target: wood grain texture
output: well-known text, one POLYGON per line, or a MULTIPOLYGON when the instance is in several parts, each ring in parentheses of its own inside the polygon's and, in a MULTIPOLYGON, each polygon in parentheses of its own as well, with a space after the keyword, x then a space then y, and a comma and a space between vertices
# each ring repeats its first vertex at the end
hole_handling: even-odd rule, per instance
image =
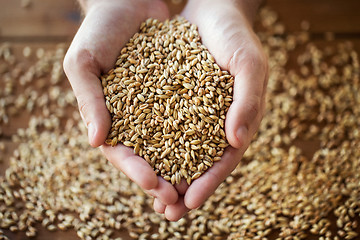
MULTIPOLYGON (((79 7, 75 0, 65 0, 61 1, 51 0, 31 0, 30 6, 26 8, 21 7, 21 0, 0 0, 0 37, 7 40, 15 39, 19 42, 19 38, 25 41, 43 41, 44 37, 50 40, 62 40, 71 39, 75 33, 81 21, 81 16, 79 11, 79 7)), ((317 34, 327 32, 333 32, 341 36, 360 37, 360 1, 356 0, 348 0, 344 1, 340 0, 319 0, 315 1, 309 0, 291 0, 287 1, 283 0, 269 0, 265 3, 274 9, 278 12, 280 19, 286 23, 287 30, 291 32, 301 30, 301 22, 305 20, 311 23, 310 32, 317 34)), ((171 14, 174 15, 179 13, 184 4, 176 5, 168 1, 171 14)))
POLYGON ((64 0, 60 1, 50 0, 31 0, 29 6, 25 8, 21 6, 21 1, 17 0, 0 0, 0 37, 11 40, 11 38, 21 38, 25 40, 29 40, 32 38, 39 39, 43 38, 54 39, 58 38, 62 39, 71 38, 76 32, 80 22, 79 8, 75 0, 64 0))

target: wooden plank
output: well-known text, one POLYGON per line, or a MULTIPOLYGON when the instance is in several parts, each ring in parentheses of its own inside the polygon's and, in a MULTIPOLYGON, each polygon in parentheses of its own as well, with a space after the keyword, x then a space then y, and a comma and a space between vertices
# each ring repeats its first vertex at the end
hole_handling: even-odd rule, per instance
POLYGON ((30 6, 26 8, 22 7, 19 0, 0 0, 0 36, 5 38, 12 37, 16 37, 20 38, 33 36, 40 37, 38 36, 47 37, 66 37, 73 36, 77 30, 80 22, 80 15, 78 10, 79 8, 75 0, 64 0, 60 1, 52 0, 32 0, 30 6))
MULTIPOLYGON (((78 6, 75 0, 65 0, 61 1, 51 0, 44 1, 38 0, 32 0, 31 5, 27 8, 22 8, 20 1, 0 0, 0 36, 4 38, 15 37, 21 38, 38 37, 46 37, 50 38, 63 37, 71 38, 75 33, 80 23, 81 19, 78 6)), ((332 32, 344 34, 353 33, 360 33, 360 5, 360 1, 356 0, 347 0, 346 2, 339 0, 320 0, 316 1, 308 0, 268 0, 266 4, 277 11, 281 20, 286 23, 288 31, 300 31, 301 22, 304 20, 311 22, 311 26, 310 31, 314 33, 332 32)), ((174 4, 168 0, 170 11, 172 15, 179 13, 184 4, 174 4)))
MULTIPOLYGON (((43 41, 42 37, 49 40, 56 40, 71 39, 76 32, 80 24, 81 20, 80 8, 75 0, 64 0, 60 1, 52 0, 32 0, 30 6, 25 8, 21 6, 20 1, 0 0, 0 28, 0 38, 7 40, 17 40, 21 39, 25 41, 33 40, 34 41, 43 41)), ((169 0, 168 3, 171 15, 179 14, 185 2, 176 4, 169 0)))
POLYGON ((360 1, 356 0, 315 0, 317 1, 309 0, 268 0, 266 4, 276 11, 283 22, 286 22, 287 31, 297 31, 301 30, 301 23, 304 19, 311 23, 310 31, 314 33, 326 32, 345 33, 360 33, 360 1))

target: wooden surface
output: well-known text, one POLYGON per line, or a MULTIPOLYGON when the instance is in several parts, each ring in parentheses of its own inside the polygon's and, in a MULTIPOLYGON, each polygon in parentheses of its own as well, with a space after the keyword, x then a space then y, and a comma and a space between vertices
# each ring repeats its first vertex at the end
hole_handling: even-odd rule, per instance
POLYGON ((28 7, 22 7, 22 1, 18 0, 0 0, 1 11, 0 18, 0 28, 1 40, 16 41, 53 41, 55 40, 60 41, 69 40, 76 32, 80 19, 78 8, 76 1, 53 1, 31 0, 28 7))
MULTIPOLYGON (((31 0, 29 7, 21 7, 22 4, 20 0, 0 0, 0 40, 35 41, 53 41, 70 40, 75 33, 81 20, 81 16, 78 5, 75 0, 65 0, 61 1, 49 0, 31 0)), ((269 0, 265 3, 278 12, 281 19, 286 25, 288 31, 299 31, 302 20, 308 20, 311 24, 310 32, 320 34, 327 32, 333 32, 338 35, 354 39, 359 38, 360 32, 360 4, 358 0, 319 0, 315 1, 311 0, 269 0)), ((175 5, 171 3, 171 14, 177 13, 179 8, 175 5)))
POLYGON ((288 31, 296 31, 300 30, 300 23, 304 20, 310 21, 311 25, 310 32, 315 33, 333 32, 337 34, 352 35, 356 35, 360 34, 360 4, 358 0, 349 0, 345 1, 337 0, 315 0, 317 1, 309 0, 291 0, 287 1, 283 0, 269 0, 266 2, 278 12, 281 18, 286 24, 288 31))
MULTIPOLYGON (((51 0, 31 0, 29 7, 22 7, 23 1, 17 0, 0 0, 0 44, 4 42, 8 42, 12 43, 17 56, 22 57, 22 50, 25 46, 29 46, 35 49, 41 47, 47 49, 55 48, 56 44, 63 42, 69 43, 76 32, 81 20, 81 15, 77 3, 73 0, 63 0, 59 1, 51 0)), ((299 31, 304 20, 310 22, 310 33, 319 44, 326 44, 325 36, 330 32, 334 34, 335 38, 340 41, 347 40, 352 41, 358 53, 360 50, 360 0, 319 0, 315 1, 311 0, 269 0, 265 3, 278 13, 281 20, 285 25, 288 32, 295 32, 299 31)), ((4 142, 6 147, 5 154, 0 157, 6 161, 0 163, 0 174, 3 174, 8 164, 6 160, 11 156, 15 147, 12 143, 10 137, 20 127, 26 127, 28 116, 24 116, 14 120, 0 137, 0 141, 4 142)), ((42 230, 36 239, 65 239, 74 239, 76 235, 71 231, 66 233, 60 232, 52 233, 42 230)), ((315 150, 317 145, 313 143, 301 143, 297 143, 302 146, 306 153, 309 155, 315 150)), ((12 235, 12 233, 6 232, 14 239, 26 239, 23 234, 12 235)), ((178 7, 172 4, 171 9, 172 13, 178 12, 178 7)), ((24 60, 25 63, 31 60, 24 60)))

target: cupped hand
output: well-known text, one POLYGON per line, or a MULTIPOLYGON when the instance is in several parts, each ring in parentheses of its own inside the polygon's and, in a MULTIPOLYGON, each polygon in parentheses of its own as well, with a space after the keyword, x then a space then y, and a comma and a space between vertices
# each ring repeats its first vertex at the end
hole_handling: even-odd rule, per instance
POLYGON ((221 161, 217 162, 199 178, 194 181, 190 186, 177 186, 179 197, 175 204, 165 204, 155 198, 154 209, 159 212, 164 213, 167 218, 173 220, 179 220, 188 210, 197 208, 203 204, 205 200, 213 194, 216 189, 235 168, 240 161, 258 128, 264 111, 265 103, 265 92, 267 84, 267 74, 268 70, 267 59, 263 51, 262 46, 252 28, 252 22, 260 1, 230 0, 189 0, 182 14, 190 22, 197 25, 203 43, 214 57, 219 66, 235 77, 233 101, 226 117, 225 128, 227 139, 230 145, 225 151, 221 161))
POLYGON ((88 0, 84 6, 86 15, 82 24, 73 40, 64 60, 64 69, 72 87, 78 102, 79 109, 82 117, 88 129, 89 143, 94 147, 100 146, 104 154, 110 162, 124 173, 148 193, 153 196, 162 204, 170 205, 175 204, 178 200, 178 192, 172 185, 156 175, 152 168, 147 163, 145 160, 135 155, 131 149, 119 144, 115 147, 112 147, 103 145, 111 126, 111 118, 106 106, 101 84, 99 78, 102 73, 105 73, 113 67, 118 56, 121 50, 128 41, 138 30, 141 23, 148 18, 155 18, 163 21, 169 17, 169 13, 166 4, 160 0, 88 0))

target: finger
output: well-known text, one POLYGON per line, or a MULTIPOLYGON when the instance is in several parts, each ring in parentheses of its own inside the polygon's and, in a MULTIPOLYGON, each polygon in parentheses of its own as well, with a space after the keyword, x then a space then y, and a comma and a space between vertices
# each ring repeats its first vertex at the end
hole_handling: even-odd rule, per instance
POLYGON ((178 201, 175 204, 171 205, 167 205, 165 209, 165 217, 170 221, 177 221, 183 217, 189 210, 185 205, 184 203, 184 199, 183 197, 179 197, 178 201))
POLYGON ((168 182, 162 178, 163 177, 158 176, 158 183, 157 187, 149 190, 146 190, 145 192, 159 200, 162 203, 166 205, 170 205, 176 203, 178 199, 178 193, 174 187, 168 182))
POLYGON ((166 205, 162 203, 159 199, 155 198, 154 199, 153 205, 154 211, 155 211, 161 214, 163 214, 165 211, 166 205))
POLYGON ((267 65, 266 58, 260 53, 250 53, 248 50, 244 51, 240 49, 234 53, 234 55, 230 63, 230 71, 235 74, 233 101, 227 113, 225 127, 226 134, 228 141, 232 147, 239 148, 248 144, 258 128, 262 117, 262 112, 264 108, 264 100, 267 71, 267 65))
POLYGON ((118 169, 120 170, 143 189, 148 190, 158 187, 158 179, 154 171, 148 163, 142 158, 134 154, 132 149, 120 144, 114 147, 103 145, 100 148, 109 161, 118 169))
POLYGON ((186 192, 189 186, 186 181, 185 179, 182 179, 180 183, 181 184, 176 184, 174 185, 179 195, 184 195, 186 192))
POLYGON ((76 97, 81 115, 88 129, 89 144, 96 147, 104 143, 111 125, 110 115, 106 107, 103 93, 100 81, 97 75, 99 74, 96 62, 88 51, 83 51, 74 59, 70 56, 64 60, 64 70, 68 77, 76 97))
POLYGON ((184 202, 186 207, 190 209, 195 209, 202 205, 206 199, 212 195, 220 184, 224 181, 227 176, 233 171, 239 162, 243 154, 244 150, 242 149, 240 150, 228 147, 225 152, 221 160, 217 162, 201 176, 192 183, 187 190, 184 197, 184 202))

